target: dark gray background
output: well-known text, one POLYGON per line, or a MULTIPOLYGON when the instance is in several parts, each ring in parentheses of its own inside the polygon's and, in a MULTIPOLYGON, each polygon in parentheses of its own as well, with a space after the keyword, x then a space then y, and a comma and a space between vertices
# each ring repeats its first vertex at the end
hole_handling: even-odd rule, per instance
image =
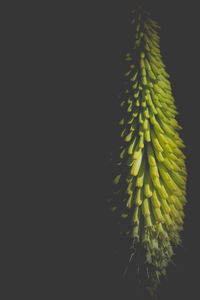
MULTIPOLYGON (((8 248, 7 271, 5 277, 12 286, 16 296, 20 294, 20 299, 81 299, 146 299, 133 279, 123 280, 121 276, 127 256, 126 242, 119 239, 112 225, 105 207, 105 198, 109 189, 109 174, 108 157, 116 136, 119 109, 117 97, 123 85, 124 63, 124 56, 132 44, 131 10, 135 8, 139 1, 75 1, 71 3, 49 3, 45 5, 34 3, 8 8, 8 17, 12 20, 4 24, 9 33, 6 37, 9 44, 7 53, 9 57, 7 67, 8 72, 13 84, 9 84, 8 93, 13 92, 13 98, 7 96, 12 123, 7 122, 10 132, 7 139, 11 140, 10 133, 13 137, 9 158, 11 166, 8 170, 14 184, 6 190, 13 193, 14 197, 8 197, 10 222, 5 223, 9 233, 6 239, 12 243, 8 248)), ((185 230, 183 234, 183 248, 177 250, 177 254, 174 260, 176 265, 169 267, 167 280, 162 281, 159 293, 160 299, 187 299, 195 294, 198 299, 199 240, 199 140, 199 22, 197 5, 189 1, 143 1, 146 8, 152 13, 152 17, 161 25, 161 51, 167 70, 170 75, 176 105, 180 113, 178 119, 183 128, 181 135, 187 147, 185 151, 187 158, 188 180, 188 203, 186 207, 185 230)))

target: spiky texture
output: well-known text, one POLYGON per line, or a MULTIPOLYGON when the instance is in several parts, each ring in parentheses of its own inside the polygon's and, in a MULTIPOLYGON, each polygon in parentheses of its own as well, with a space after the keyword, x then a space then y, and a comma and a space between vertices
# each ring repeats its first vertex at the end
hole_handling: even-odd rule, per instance
POLYGON ((182 151, 184 145, 178 132, 181 128, 175 118, 177 114, 168 73, 166 72, 160 51, 159 43, 160 39, 158 34, 159 26, 150 16, 148 12, 135 11, 133 15, 133 22, 135 39, 131 53, 127 53, 125 60, 130 63, 129 68, 125 74, 127 87, 124 99, 120 102, 122 117, 119 124, 121 133, 120 137, 121 141, 119 159, 116 164, 116 170, 114 182, 116 188, 111 203, 111 210, 123 220, 126 225, 125 230, 136 249, 138 243, 144 249, 145 255, 144 259, 147 272, 152 281, 159 280, 160 274, 165 274, 166 268, 174 253, 174 247, 181 243, 180 232, 183 228, 184 208, 186 201, 186 177, 185 156, 182 151))

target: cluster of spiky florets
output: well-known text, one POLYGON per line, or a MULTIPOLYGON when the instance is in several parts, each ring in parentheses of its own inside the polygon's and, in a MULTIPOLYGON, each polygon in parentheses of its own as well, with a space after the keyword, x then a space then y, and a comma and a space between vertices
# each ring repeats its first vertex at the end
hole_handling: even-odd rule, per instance
POLYGON ((125 75, 127 87, 124 98, 121 103, 122 119, 120 120, 121 136, 120 152, 116 166, 114 182, 116 188, 111 202, 111 209, 128 224, 127 233, 135 244, 139 243, 145 248, 147 265, 153 268, 153 276, 159 277, 161 273, 165 273, 166 267, 171 260, 174 245, 180 244, 180 232, 183 228, 184 213, 183 208, 186 202, 186 176, 185 157, 181 149, 184 145, 178 132, 181 128, 175 118, 177 114, 168 74, 165 70, 159 47, 158 24, 152 20, 148 13, 135 12, 133 22, 135 29, 135 38, 132 51, 126 55, 126 61, 130 62, 129 69, 125 75))

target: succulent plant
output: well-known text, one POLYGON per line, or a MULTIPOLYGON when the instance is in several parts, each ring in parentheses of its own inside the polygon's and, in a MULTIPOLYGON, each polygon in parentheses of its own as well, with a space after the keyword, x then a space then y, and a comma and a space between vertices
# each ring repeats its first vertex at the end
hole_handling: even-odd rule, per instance
POLYGON ((180 233, 183 229, 184 209, 186 202, 186 183, 187 175, 185 163, 185 156, 182 150, 185 146, 179 134, 181 128, 176 119, 177 111, 168 74, 165 69, 160 50, 159 25, 151 18, 150 13, 140 10, 133 11, 134 41, 132 51, 126 54, 125 58, 129 66, 125 74, 126 90, 120 104, 121 118, 119 123, 120 131, 120 141, 118 161, 115 163, 114 190, 110 205, 111 210, 122 220, 122 231, 124 229, 131 241, 133 250, 139 245, 144 249, 144 257, 146 273, 153 283, 158 282, 161 274, 165 274, 167 265, 171 262, 175 247, 181 244, 180 233), (123 228, 123 221, 126 226, 123 228))

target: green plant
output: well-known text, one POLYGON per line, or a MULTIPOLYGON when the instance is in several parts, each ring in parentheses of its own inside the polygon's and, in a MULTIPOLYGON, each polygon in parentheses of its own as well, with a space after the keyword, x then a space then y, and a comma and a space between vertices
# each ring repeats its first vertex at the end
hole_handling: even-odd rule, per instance
POLYGON ((144 249, 145 257, 145 267, 147 276, 150 280, 154 289, 157 285, 161 274, 165 274, 167 265, 171 262, 175 247, 181 243, 180 233, 183 229, 184 207, 186 203, 186 177, 185 156, 182 150, 184 144, 178 132, 181 128, 176 120, 177 110, 175 105, 168 73, 166 72, 160 51, 158 31, 160 27, 151 17, 149 13, 141 10, 134 10, 133 15, 134 34, 135 38, 132 51, 126 54, 125 60, 129 63, 129 68, 125 74, 127 87, 125 91, 125 95, 120 104, 122 117, 119 123, 120 128, 120 153, 116 164, 114 180, 115 188, 111 202, 111 210, 122 219, 126 233, 131 240, 134 250, 138 244, 144 249))

